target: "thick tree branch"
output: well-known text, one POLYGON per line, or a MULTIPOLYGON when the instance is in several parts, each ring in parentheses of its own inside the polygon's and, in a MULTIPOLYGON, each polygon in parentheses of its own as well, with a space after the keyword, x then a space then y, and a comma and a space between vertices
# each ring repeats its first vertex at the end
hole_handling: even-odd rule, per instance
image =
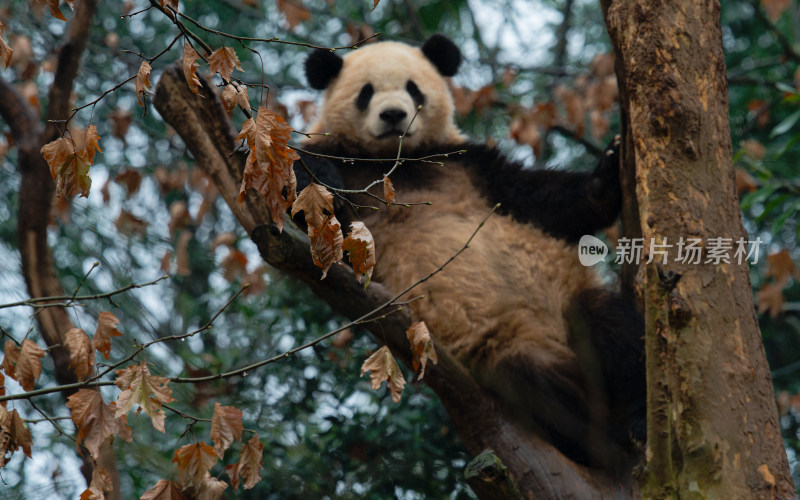
MULTIPOLYGON (((214 181, 218 189, 267 262, 308 285, 336 311, 353 320, 391 300, 392 294, 375 282, 366 290, 354 278, 351 270, 343 266, 333 266, 324 280, 319 280, 320 270, 312 263, 307 238, 289 223, 280 234, 272 225, 264 203, 250 192, 242 207, 236 202, 244 159, 239 155, 233 155, 235 134, 217 96, 204 84, 198 97, 190 92, 179 68, 171 67, 165 70, 158 85, 154 102, 159 112, 181 135, 198 164, 214 181)), ((437 394, 451 415, 455 428, 473 456, 491 447, 508 469, 525 498, 639 498, 635 486, 596 475, 564 458, 560 453, 538 437, 513 425, 496 407, 492 399, 476 383, 461 364, 439 345, 439 364, 428 368, 425 380, 437 394)), ((382 316, 367 326, 378 341, 387 344, 398 357, 408 364, 410 353, 405 333, 412 320, 406 311, 382 316)))

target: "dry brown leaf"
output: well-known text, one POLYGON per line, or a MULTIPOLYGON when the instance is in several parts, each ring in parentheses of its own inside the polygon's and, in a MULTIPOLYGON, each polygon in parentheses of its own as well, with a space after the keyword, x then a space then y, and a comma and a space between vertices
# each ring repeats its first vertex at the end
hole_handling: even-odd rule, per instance
POLYGON ((338 333, 331 342, 331 345, 336 348, 341 349, 345 348, 353 341, 354 335, 351 329, 347 328, 338 333))
POLYGON ((509 136, 519 144, 528 144, 533 150, 535 155, 538 157, 541 151, 542 138, 537 124, 532 114, 526 112, 519 114, 513 119, 509 128, 509 136))
POLYGON ((77 328, 73 328, 65 333, 65 343, 70 356, 69 368, 73 370, 78 380, 83 380, 87 375, 91 374, 94 366, 94 350, 92 346, 92 342, 88 335, 81 329, 77 328))
POLYGON ((383 346, 371 356, 362 364, 361 371, 361 377, 369 370, 373 390, 377 390, 380 386, 382 382, 386 381, 388 387, 394 402, 397 403, 401 400, 401 394, 406 382, 400 369, 387 346, 383 346))
POLYGON ((101 445, 108 439, 116 435, 127 441, 131 441, 132 437, 130 428, 126 424, 126 416, 115 416, 116 404, 106 404, 98 390, 80 389, 69 397, 66 406, 70 408, 72 420, 78 431, 76 439, 76 446, 79 450, 82 443, 95 459, 99 458, 101 445))
POLYGON ((754 160, 758 160, 762 159, 766 156, 767 150, 765 146, 762 143, 755 139, 748 139, 741 142, 740 145, 744 153, 749 157, 754 160))
POLYGON ((223 104, 229 115, 230 115, 235 107, 239 106, 249 113, 251 109, 249 102, 249 97, 247 87, 241 86, 235 82, 230 82, 225 87, 222 93, 223 104))
POLYGON ((185 201, 177 200, 170 204, 169 208, 170 216, 170 220, 168 224, 168 230, 171 236, 179 229, 184 229, 193 222, 185 201))
POLYGON ((245 139, 249 148, 251 152, 255 150, 255 139, 256 123, 252 118, 248 118, 242 125, 242 129, 235 140, 240 140, 245 139))
POLYGON ((217 235, 212 242, 211 251, 213 252, 220 246, 226 246, 232 249, 237 239, 237 237, 234 233, 230 232, 225 232, 217 235))
POLYGON ((315 265, 323 269, 322 279, 326 278, 327 272, 331 265, 341 260, 343 256, 343 252, 342 247, 343 237, 339 223, 335 216, 332 215, 325 218, 320 229, 308 228, 311 250, 311 255, 315 265))
POLYGON ((92 182, 89 176, 89 169, 91 164, 83 154, 76 154, 66 163, 59 169, 56 190, 56 194, 63 198, 70 198, 78 194, 83 197, 88 197, 92 182))
POLYGON ((70 158, 76 154, 76 150, 74 140, 62 137, 44 145, 40 150, 45 160, 49 165, 52 178, 56 181, 59 170, 70 158))
POLYGON ((764 277, 773 277, 780 283, 784 285, 788 282, 789 278, 798 279, 798 271, 792 258, 787 248, 767 256, 768 269, 764 277))
POLYGON ((118 232, 127 236, 144 235, 147 227, 147 222, 140 218, 125 210, 122 210, 115 222, 115 226, 118 232))
POLYGON ((64 16, 59 7, 60 0, 46 0, 52 16, 58 19, 66 22, 68 20, 64 16))
POLYGON ((260 472, 263 467, 262 457, 263 453, 263 445, 260 441, 257 434, 254 434, 252 438, 245 443, 242 448, 239 461, 236 463, 226 466, 226 471, 236 492, 238 489, 240 476, 244 481, 244 489, 252 489, 261 479, 260 472))
POLYGON ((494 85, 490 84, 485 86, 473 93, 471 97, 472 107, 479 115, 483 113, 488 109, 498 102, 497 93, 494 85))
POLYGON ((348 252, 348 257, 356 277, 360 283, 363 277, 366 277, 365 286, 369 284, 374 267, 376 263, 375 246, 373 238, 370 232, 363 222, 351 222, 351 230, 347 237, 342 244, 342 249, 348 252))
POLYGON ((570 127, 574 129, 576 137, 581 138, 583 135, 585 127, 584 122, 586 111, 586 106, 582 97, 575 91, 564 86, 560 86, 553 91, 555 96, 563 105, 567 115, 566 122, 570 127))
POLYGON ((293 204, 291 211, 292 218, 300 211, 304 212, 306 224, 311 228, 317 229, 321 228, 325 220, 324 210, 330 214, 334 214, 333 201, 333 196, 325 187, 312 182, 307 187, 302 190, 293 204))
POLYGON ((194 444, 184 445, 175 452, 172 462, 177 463, 178 483, 184 487, 192 487, 199 490, 203 484, 204 477, 215 464, 219 460, 213 448, 202 442, 194 444))
POLYGON ((777 21, 785 11, 789 8, 791 4, 791 0, 761 0, 762 5, 763 5, 768 17, 773 23, 777 21))
POLYGON ((20 348, 16 343, 9 339, 6 339, 4 343, 4 358, 1 366, 4 372, 12 379, 17 380, 15 372, 15 367, 19 357, 20 352, 20 348))
POLYGON ((234 69, 238 69, 240 71, 244 71, 234 49, 230 47, 224 47, 224 46, 210 54, 208 59, 209 69, 213 72, 219 73, 225 82, 229 82, 231 74, 234 69))
POLYGON ((413 323, 409 328, 406 333, 412 349, 412 366, 414 371, 419 373, 418 379, 421 380, 424 376, 427 361, 429 360, 434 364, 438 364, 438 356, 435 350, 433 342, 426 324, 422 321, 413 323))
POLYGON ((248 261, 247 256, 241 251, 235 248, 230 248, 228 254, 222 261, 220 265, 223 271, 223 276, 228 282, 232 283, 234 282, 245 274, 248 261))
POLYGON ((157 482, 155 486, 143 494, 140 498, 140 500, 189 500, 187 496, 183 493, 182 488, 174 482, 161 479, 157 482))
POLYGON ((124 369, 116 370, 117 376, 115 383, 122 390, 117 399, 116 416, 126 415, 132 408, 134 404, 139 405, 151 419, 154 428, 165 433, 164 423, 165 417, 161 404, 175 401, 171 396, 171 390, 168 385, 169 378, 151 375, 146 363, 137 364, 124 369))
POLYGON ((96 126, 92 124, 88 126, 86 131, 85 138, 85 145, 86 157, 89 163, 89 164, 93 164, 95 155, 97 151, 103 152, 98 143, 100 138, 97 132, 96 126))
POLYGON ((99 137, 94 130, 93 142, 80 150, 76 149, 75 142, 71 139, 61 137, 43 146, 40 150, 50 168, 51 177, 57 181, 56 194, 61 197, 69 198, 78 193, 87 198, 91 185, 91 179, 89 175, 89 168, 92 162, 99 137))
POLYGON ((193 93, 198 94, 201 84, 196 72, 198 68, 198 65, 196 61, 199 57, 197 53, 189 43, 185 42, 182 61, 183 70, 185 78, 190 89, 193 93))
MULTIPOLYGON (((117 109, 109 114, 111 132, 113 136, 119 138, 125 143, 125 138, 130 126, 132 122, 132 115, 130 111, 122 109, 117 109)), ((139 95, 137 87, 137 96, 139 95)))
POLYGON ((9 412, 4 406, 0 406, 0 468, 4 467, 13 454, 17 449, 22 448, 25 455, 31 458, 31 448, 33 444, 32 438, 30 433, 16 409, 9 412))
MULTIPOLYGON (((763 128, 769 124, 771 119, 770 110, 771 105, 768 101, 757 99, 747 102, 747 108, 750 117, 756 117, 756 123, 758 126, 763 128)), ((797 86, 797 79, 794 80, 797 86)))
POLYGON ((254 138, 255 146, 251 151, 246 163, 238 200, 240 204, 244 201, 248 189, 253 188, 265 199, 270 211, 272 220, 281 232, 284 224, 284 214, 295 200, 297 183, 292 165, 300 157, 296 152, 288 147, 292 128, 283 118, 264 107, 258 109, 254 138))
POLYGON ((33 444, 32 438, 30 433, 16 409, 8 412, 5 406, 0 406, 0 469, 6 465, 16 451, 21 447, 25 455, 31 458, 31 448, 33 444))
POLYGON ((784 283, 779 283, 771 282, 763 285, 760 290, 756 292, 756 301, 759 314, 769 312, 771 317, 778 317, 784 311, 785 300, 783 295, 784 283))
POLYGON ((388 176, 384 176, 383 183, 384 199, 389 206, 395 202, 395 190, 391 181, 388 176))
POLYGON ((9 66, 14 52, 11 48, 5 41, 3 37, 3 30, 5 27, 1 21, 0 24, 0 60, 4 61, 4 67, 7 68, 9 66))
POLYGON ((130 198, 132 196, 137 193, 141 185, 142 177, 141 173, 138 170, 129 168, 114 177, 114 182, 125 187, 126 191, 126 197, 130 198))
POLYGON ((276 0, 279 12, 280 10, 284 15, 291 31, 302 22, 307 21, 311 19, 311 12, 300 4, 299 0, 276 0))
POLYGON ((200 487, 197 491, 197 500, 221 500, 224 490, 229 486, 225 482, 212 477, 209 472, 207 472, 200 487))
POLYGON ((34 342, 26 338, 22 343, 21 348, 15 369, 16 378, 26 392, 34 390, 34 380, 39 378, 41 371, 41 359, 47 353, 34 342))
POLYGON ((758 183, 755 178, 742 168, 735 168, 735 179, 737 192, 739 195, 756 190, 758 187, 758 183))
POLYGON ((176 269, 175 273, 180 276, 187 276, 191 274, 191 269, 189 257, 188 245, 192 238, 192 233, 188 231, 182 231, 179 237, 176 246, 176 269))
POLYGON ((107 361, 109 358, 111 345, 110 338, 116 336, 120 336, 123 334, 114 326, 120 323, 119 319, 111 313, 106 311, 103 311, 98 314, 98 325, 93 338, 93 347, 102 354, 107 361))
MULTIPOLYGON (((151 65, 146 61, 142 61, 137 74, 136 83, 135 81, 137 99, 140 106, 144 106, 143 98, 145 94, 145 90, 150 91, 152 87, 150 79, 151 69, 151 65)), ((129 122, 124 128, 124 132, 126 132, 129 125, 129 122)), ((123 138, 125 135, 121 129, 120 131, 123 138)), ((117 133, 113 135, 120 137, 117 133)))
POLYGON ((231 406, 222 406, 217 402, 215 405, 211 427, 210 436, 214 443, 214 449, 219 458, 223 458, 224 453, 230 446, 234 440, 241 441, 241 436, 243 431, 242 418, 242 410, 231 406))
POLYGON ((603 78, 614 74, 614 57, 612 53, 601 53, 595 55, 589 65, 591 71, 593 75, 599 78, 603 78))
POLYGON ((308 124, 312 123, 313 120, 316 115, 317 107, 316 102, 311 100, 298 100, 296 104, 305 123, 308 124))
POLYGON ((91 482, 88 488, 80 495, 80 500, 105 500, 104 492, 111 492, 113 489, 113 483, 110 475, 103 466, 98 465, 93 472, 91 482))

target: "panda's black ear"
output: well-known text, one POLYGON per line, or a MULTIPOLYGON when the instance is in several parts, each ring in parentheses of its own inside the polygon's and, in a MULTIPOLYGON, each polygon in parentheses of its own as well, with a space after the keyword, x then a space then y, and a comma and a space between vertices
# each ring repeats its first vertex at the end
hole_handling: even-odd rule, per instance
POLYGON ((324 90, 339 73, 343 64, 343 59, 329 50, 317 49, 308 56, 305 63, 305 69, 307 81, 312 88, 319 90, 324 90))
POLYGON ((442 75, 447 77, 455 75, 461 62, 461 54, 460 50, 450 39, 443 35, 439 34, 433 34, 424 44, 421 49, 424 55, 429 59, 442 75))

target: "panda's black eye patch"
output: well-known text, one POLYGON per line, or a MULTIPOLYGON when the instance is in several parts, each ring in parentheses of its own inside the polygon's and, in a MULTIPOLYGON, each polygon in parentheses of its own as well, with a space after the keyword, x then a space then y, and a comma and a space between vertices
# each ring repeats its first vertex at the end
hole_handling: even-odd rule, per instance
POLYGON ((416 105, 420 106, 424 105, 425 101, 425 96, 420 90, 416 84, 413 80, 408 80, 406 84, 406 89, 407 91, 414 101, 416 105))
POLYGON ((374 93, 374 88, 370 83, 366 83, 362 88, 356 100, 356 105, 358 109, 362 111, 366 110, 374 93))

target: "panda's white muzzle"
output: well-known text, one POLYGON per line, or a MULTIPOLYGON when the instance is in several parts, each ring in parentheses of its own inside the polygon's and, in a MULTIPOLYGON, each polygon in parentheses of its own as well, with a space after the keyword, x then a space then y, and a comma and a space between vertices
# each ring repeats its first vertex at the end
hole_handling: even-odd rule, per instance
POLYGON ((416 121, 412 124, 412 119, 416 111, 412 99, 404 92, 394 92, 390 93, 381 93, 374 96, 370 104, 366 124, 367 131, 375 139, 397 138, 406 132, 406 136, 412 136, 416 131, 416 121))

